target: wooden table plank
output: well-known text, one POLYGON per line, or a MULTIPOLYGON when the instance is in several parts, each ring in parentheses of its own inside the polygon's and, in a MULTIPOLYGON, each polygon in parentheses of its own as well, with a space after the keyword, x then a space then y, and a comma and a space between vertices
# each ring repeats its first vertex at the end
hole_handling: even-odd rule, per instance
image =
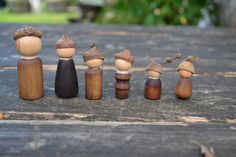
POLYGON ((0 155, 3 157, 16 156, 20 157, 37 156, 68 156, 72 157, 77 156, 89 156, 94 157, 119 156, 142 157, 146 156, 150 157, 154 156, 183 157, 200 157, 200 148, 193 141, 197 141, 208 147, 213 147, 218 157, 234 157, 236 152, 235 146, 236 144, 236 135, 235 126, 225 125, 206 125, 202 124, 185 126, 176 124, 150 124, 138 123, 134 124, 130 123, 102 122, 94 122, 54 121, 43 122, 41 121, 2 121, 0 124, 0 155))
MULTIPOLYGON (((236 99, 235 101, 236 89, 234 88, 235 78, 231 78, 215 76, 197 76, 193 78, 194 88, 193 95, 190 100, 186 101, 176 99, 173 92, 175 84, 179 77, 173 73, 167 73, 162 75, 163 85, 163 90, 162 99, 158 101, 151 101, 144 99, 143 95, 144 81, 146 76, 140 72, 134 72, 131 82, 131 94, 129 100, 117 100, 114 95, 114 71, 105 71, 103 75, 108 76, 104 80, 104 95, 102 100, 98 101, 89 101, 84 98, 84 82, 80 81, 79 91, 79 97, 71 99, 65 100, 57 98, 54 93, 54 72, 45 72, 45 82, 46 88, 45 97, 39 100, 31 101, 22 100, 18 98, 18 93, 16 77, 17 77, 16 71, 0 72, 1 81, 0 79, 0 97, 1 101, 0 110, 10 116, 6 119, 20 119, 24 120, 37 119, 76 119, 83 120, 128 121, 183 121, 183 117, 195 116, 204 118, 208 121, 223 122, 228 119, 236 119, 236 99), (85 115, 81 117, 77 116, 81 114, 85 115)), ((84 71, 80 70, 78 75, 80 80, 83 80, 84 75, 84 71)))

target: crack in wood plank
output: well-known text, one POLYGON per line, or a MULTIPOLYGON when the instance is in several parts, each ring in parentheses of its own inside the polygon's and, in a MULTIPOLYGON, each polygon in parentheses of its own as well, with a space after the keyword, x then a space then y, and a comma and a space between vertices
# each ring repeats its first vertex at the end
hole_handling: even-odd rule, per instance
POLYGON ((108 117, 100 115, 89 114, 77 113, 69 113, 67 112, 63 113, 43 112, 29 112, 9 111, 0 111, 4 116, 6 118, 3 120, 57 120, 61 121, 66 120, 66 121, 70 120, 77 121, 98 122, 98 121, 109 122, 118 122, 139 123, 143 123, 147 124, 158 123, 166 123, 166 125, 175 124, 181 123, 181 125, 194 124, 200 123, 213 124, 236 124, 236 119, 230 119, 220 120, 212 119, 210 120, 204 117, 190 116, 179 116, 176 121, 174 121, 170 119, 165 120, 149 119, 140 117, 136 117, 118 116, 113 119, 109 119, 108 117))
POLYGON ((59 124, 62 125, 78 125, 76 124, 85 125, 102 126, 111 126, 109 125, 116 127, 116 126, 129 125, 156 125, 173 126, 188 126, 189 124, 181 122, 148 122, 150 123, 142 122, 133 122, 115 121, 83 121, 65 120, 49 120, 45 121, 39 120, 3 120, 5 121, 0 121, 0 124, 23 124, 40 125, 45 125, 45 123, 55 125, 59 124))
MULTIPOLYGON (((217 76, 229 78, 235 78, 236 76, 236 71, 226 71, 224 72, 211 72, 197 73, 192 76, 197 77, 213 76, 217 76)), ((57 68, 57 65, 43 65, 43 69, 46 71, 50 71, 55 72, 57 68)), ((17 70, 17 67, 15 66, 0 66, 0 71, 16 70, 17 70)), ((130 72, 142 72, 146 71, 146 67, 132 67, 130 70, 130 72)), ((109 71, 116 71, 116 70, 115 66, 107 65, 105 66, 103 66, 102 69, 109 71)), ((83 65, 77 65, 79 64, 75 65, 75 66, 77 70, 86 70, 87 68, 87 66, 83 65)), ((176 68, 163 68, 163 71, 168 72, 173 72, 177 73, 176 70, 176 68)))
POLYGON ((179 117, 179 120, 189 123, 209 123, 209 120, 208 119, 204 117, 190 116, 185 116, 183 117, 179 117))
MULTIPOLYGON (((43 69, 47 71, 51 71, 55 72, 57 68, 57 65, 43 65, 43 69)), ((132 67, 130 71, 131 72, 139 72, 146 71, 146 67, 132 67)), ((17 67, 15 66, 0 66, 0 70, 17 70, 17 67)), ((107 66, 103 66, 102 69, 110 71, 116 71, 116 70, 115 66, 105 65, 107 66)), ((79 64, 75 65, 76 69, 79 70, 86 70, 87 68, 87 66, 83 65, 77 65, 79 64)), ((174 71, 177 69, 173 68, 164 68, 164 71, 174 71)))

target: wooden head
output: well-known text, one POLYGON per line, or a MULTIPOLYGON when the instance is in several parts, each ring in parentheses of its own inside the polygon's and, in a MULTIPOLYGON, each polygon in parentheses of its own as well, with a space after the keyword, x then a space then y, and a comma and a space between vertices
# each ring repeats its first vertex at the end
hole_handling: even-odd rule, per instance
POLYGON ((40 51, 42 46, 41 37, 42 37, 42 33, 37 29, 33 27, 24 27, 19 29, 14 33, 13 37, 16 42, 16 49, 22 56, 27 58, 28 57, 32 57, 37 56, 37 55, 40 51))
POLYGON ((98 67, 102 66, 104 58, 101 54, 99 50, 97 48, 95 44, 93 44, 95 43, 91 44, 91 49, 84 54, 83 58, 86 65, 90 68, 100 68, 98 67))
POLYGON ((188 56, 187 59, 186 59, 179 64, 177 70, 180 76, 180 77, 185 78, 189 78, 195 73, 195 69, 193 64, 191 63, 194 61, 198 59, 198 57, 190 56, 188 56))
POLYGON ((121 52, 116 54, 115 57, 115 64, 116 68, 120 71, 128 71, 132 66, 134 62, 134 58, 130 51, 126 49, 121 52))
POLYGON ((162 71, 162 67, 159 63, 155 62, 153 62, 149 64, 147 68, 148 76, 152 78, 159 78, 160 74, 161 76, 162 71))
POLYGON ((187 70, 182 70, 184 69, 178 71, 178 72, 180 76, 180 77, 185 78, 186 78, 186 79, 191 77, 193 74, 193 73, 187 70))
POLYGON ((56 50, 57 54, 61 59, 65 59, 66 60, 70 59, 75 55, 76 51, 75 47, 76 47, 75 41, 74 40, 69 38, 68 36, 62 35, 62 37, 57 41, 56 46, 56 50))

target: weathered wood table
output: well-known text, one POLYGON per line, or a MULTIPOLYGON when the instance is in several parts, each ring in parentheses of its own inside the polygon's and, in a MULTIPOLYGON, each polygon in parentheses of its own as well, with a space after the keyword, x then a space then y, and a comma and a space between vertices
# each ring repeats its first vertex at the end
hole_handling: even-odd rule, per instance
POLYGON ((108 26, 86 25, 52 26, 36 26, 44 33, 43 40, 43 47, 41 55, 44 65, 45 91, 45 97, 35 101, 25 101, 18 98, 16 63, 20 56, 16 52, 11 34, 21 25, 1 24, 0 43, 0 110, 7 118, 0 121, 0 156, 91 156, 151 156, 200 157, 199 146, 194 143, 197 141, 208 147, 213 147, 218 157, 235 157, 236 151, 236 53, 236 29, 218 28, 200 29, 192 27, 174 27, 108 26), (193 95, 191 99, 186 101, 176 99, 174 95, 175 84, 179 78, 176 72, 177 63, 165 66, 165 72, 161 77, 163 84, 162 100, 158 101, 149 101, 144 99, 143 92, 146 76, 145 67, 149 64, 144 54, 159 59, 173 55, 180 51, 185 57, 191 54, 201 57, 195 64, 197 73, 193 78, 193 95), (79 81, 79 97, 66 100, 57 98, 54 93, 54 82, 56 66, 58 59, 55 52, 55 43, 62 33, 66 33, 76 40, 78 49, 75 60, 79 81), (83 63, 82 56, 92 42, 96 42, 105 57, 103 97, 102 101, 89 101, 84 98, 84 73, 85 67, 83 63), (114 93, 114 54, 125 48, 131 49, 135 56, 135 63, 132 74, 130 99, 126 100, 116 100, 114 93))

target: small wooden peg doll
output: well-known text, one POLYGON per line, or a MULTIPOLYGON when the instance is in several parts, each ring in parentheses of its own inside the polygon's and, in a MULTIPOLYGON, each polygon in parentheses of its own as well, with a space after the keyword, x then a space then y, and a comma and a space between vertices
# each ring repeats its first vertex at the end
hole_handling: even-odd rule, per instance
POLYGON ((75 56, 76 51, 75 46, 76 48, 76 44, 75 41, 64 35, 62 35, 61 39, 58 40, 56 44, 56 51, 59 58, 56 74, 55 81, 55 92, 58 97, 63 98, 72 98, 77 96, 78 92, 78 83, 76 71, 73 59, 74 54, 75 56))
POLYGON ((192 93, 192 82, 189 78, 195 73, 195 69, 192 63, 194 61, 198 59, 198 57, 190 56, 188 56, 187 59, 186 59, 179 64, 177 70, 181 78, 176 85, 176 89, 175 93, 178 98, 183 99, 189 99, 191 97, 192 93))
POLYGON ((159 77, 162 73, 162 66, 158 63, 154 62, 150 64, 149 65, 147 69, 148 77, 145 84, 145 88, 144 95, 146 99, 153 100, 157 100, 161 98, 161 94, 162 88, 161 81, 159 77))
MULTIPOLYGON (((163 72, 161 64, 158 63, 152 59, 150 59, 151 61, 147 68, 148 77, 145 84, 144 96, 146 99, 153 100, 159 100, 161 98, 162 86, 160 78, 160 76, 162 73, 163 72)), ((165 63, 171 63, 176 59, 180 59, 181 56, 182 55, 178 53, 175 58, 167 57, 165 63)))
POLYGON ((16 31, 13 36, 15 41, 16 41, 16 50, 22 55, 22 59, 19 60, 17 66, 18 72, 18 76, 19 96, 20 98, 28 100, 33 100, 41 98, 44 94, 43 75, 42 63, 41 59, 37 56, 41 49, 41 41, 42 33, 37 29, 33 27, 26 27, 28 26, 21 28, 16 31))
POLYGON ((119 99, 126 99, 129 97, 129 93, 130 85, 129 81, 131 77, 131 75, 129 71, 128 71, 132 66, 134 62, 134 58, 130 51, 126 49, 121 52, 116 54, 115 57, 115 65, 117 69, 117 71, 115 75, 116 82, 115 85, 115 90, 116 98, 119 99))
POLYGON ((103 72, 101 68, 100 67, 102 66, 104 58, 100 52, 97 48, 95 44, 91 44, 91 49, 84 54, 83 58, 85 63, 88 67, 86 71, 85 72, 85 97, 90 100, 98 100, 102 98, 102 90, 103 82, 102 84, 103 78, 103 72))

